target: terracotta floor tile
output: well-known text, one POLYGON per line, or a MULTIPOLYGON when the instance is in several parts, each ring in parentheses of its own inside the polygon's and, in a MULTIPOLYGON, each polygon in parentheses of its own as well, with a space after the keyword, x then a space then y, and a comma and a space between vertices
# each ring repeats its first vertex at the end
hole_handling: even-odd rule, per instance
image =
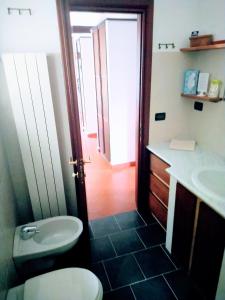
POLYGON ((128 211, 136 209, 135 196, 135 166, 131 166, 123 168, 114 168, 109 164, 97 150, 97 138, 90 138, 83 136, 82 138, 84 158, 86 160, 90 159, 92 163, 85 165, 86 181, 86 189, 88 208, 88 214, 90 220, 128 211))

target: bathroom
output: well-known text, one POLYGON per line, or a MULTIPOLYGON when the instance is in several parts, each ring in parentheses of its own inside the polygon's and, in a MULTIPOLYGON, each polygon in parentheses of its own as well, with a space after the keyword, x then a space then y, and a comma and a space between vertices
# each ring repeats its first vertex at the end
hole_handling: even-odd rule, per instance
MULTIPOLYGON (((156 154, 160 155, 157 146, 174 138, 195 140, 198 146, 205 151, 213 153, 224 162, 225 150, 225 122, 224 118, 225 108, 223 100, 217 103, 203 103, 203 111, 194 110, 194 101, 180 96, 182 89, 184 69, 197 68, 204 72, 208 72, 223 82, 221 92, 224 92, 224 49, 203 52, 189 53, 180 52, 180 48, 189 47, 189 38, 192 31, 199 30, 199 35, 213 34, 215 40, 224 40, 224 16, 225 12, 224 1, 220 0, 216 2, 195 0, 189 1, 168 0, 164 1, 159 0, 154 3, 153 42, 149 138, 150 150, 156 154), (155 113, 166 113, 166 119, 161 121, 155 121, 155 113), (169 47, 158 48, 158 43, 174 43, 175 48, 169 47)), ((66 105, 66 93, 63 78, 63 67, 60 55, 60 42, 57 17, 56 4, 54 0, 42 1, 19 1, 5 0, 0 3, 0 54, 17 52, 40 53, 47 53, 48 67, 55 117, 67 211, 68 215, 77 216, 77 210, 76 193, 72 177, 73 167, 68 165, 68 161, 71 155, 71 146, 68 116, 66 105), (31 8, 32 16, 27 11, 22 17, 15 12, 8 16, 7 7, 31 8)), ((14 233, 16 226, 34 222, 28 187, 10 101, 2 60, 0 59, 0 106, 2 114, 0 120, 0 208, 0 299, 6 299, 7 290, 24 282, 18 274, 12 258, 14 233)), ((133 289, 131 283, 116 287, 106 287, 105 297, 109 299, 147 299, 151 297, 149 289, 142 286, 146 279, 133 289)), ((155 288, 162 287, 161 299, 196 299, 193 297, 176 293, 176 289, 172 287, 172 278, 169 283, 169 275, 160 275, 160 280, 155 288)), ((100 263, 95 265, 93 271, 100 279, 104 286, 105 275, 104 264, 100 263)), ((225 293, 223 289, 221 294, 217 294, 217 300, 224 299, 225 293)), ((160 231, 157 227, 161 239, 165 237, 165 232, 160 231)), ((185 167, 182 163, 177 167, 182 171, 185 167)), ((162 249, 165 242, 159 241, 162 249)), ((161 159, 166 160, 165 155, 161 154, 161 159)), ((173 265, 171 273, 177 269, 173 265)), ((143 219, 137 218, 142 225, 143 219)), ((184 277, 179 276, 178 282, 184 277)))

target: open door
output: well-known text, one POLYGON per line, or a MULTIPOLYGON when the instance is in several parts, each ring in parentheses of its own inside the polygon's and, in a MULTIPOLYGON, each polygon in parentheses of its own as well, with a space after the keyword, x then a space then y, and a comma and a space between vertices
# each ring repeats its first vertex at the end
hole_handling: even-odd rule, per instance
POLYGON ((106 12, 129 13, 135 13, 140 15, 138 22, 140 37, 140 65, 138 77, 139 77, 139 109, 138 113, 137 144, 137 174, 136 179, 137 193, 136 197, 137 201, 137 205, 139 209, 147 207, 148 190, 143 187, 148 187, 146 173, 147 151, 145 147, 148 143, 149 137, 149 118, 150 96, 151 71, 152 49, 153 15, 153 0, 140 0, 135 3, 129 0, 120 1, 106 0, 108 1, 96 0, 57 0, 57 6, 58 16, 64 72, 67 101, 69 120, 73 158, 72 156, 70 163, 74 166, 74 175, 77 198, 78 216, 84 222, 84 230, 88 233, 88 220, 86 196, 85 190, 84 165, 82 154, 82 144, 80 132, 79 115, 75 72, 73 56, 73 52, 70 19, 70 11, 91 11, 106 12))

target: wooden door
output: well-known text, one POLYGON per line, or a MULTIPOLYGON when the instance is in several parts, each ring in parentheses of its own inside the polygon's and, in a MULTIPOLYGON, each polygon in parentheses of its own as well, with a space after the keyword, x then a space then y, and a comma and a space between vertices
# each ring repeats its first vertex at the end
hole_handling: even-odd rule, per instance
MULTIPOLYGON (((140 65, 137 72, 139 76, 137 84, 139 88, 139 104, 137 134, 138 138, 137 147, 137 174, 136 178, 137 194, 137 201, 139 209, 145 208, 148 200, 148 194, 147 189, 142 187, 147 186, 146 182, 146 161, 148 158, 146 147, 149 140, 149 116, 150 100, 151 80, 152 48, 153 26, 153 0, 140 0, 136 2, 128 0, 120 1, 108 0, 103 2, 99 0, 56 0, 59 27, 60 33, 61 47, 64 73, 68 113, 70 128, 73 158, 82 161, 82 148, 80 132, 79 115, 77 100, 76 82, 74 68, 72 41, 70 18, 70 11, 82 10, 89 11, 97 11, 125 12, 130 13, 134 12, 139 14, 138 21, 140 48, 140 65)), ((84 221, 84 231, 88 232, 88 222, 86 197, 85 188, 83 164, 74 165, 74 172, 79 171, 80 177, 75 179, 77 202, 78 216, 84 221)))
POLYGON ((104 129, 103 118, 103 110, 102 99, 101 86, 101 82, 100 71, 101 73, 100 64, 100 59, 99 46, 100 48, 99 41, 99 37, 98 30, 97 28, 92 31, 93 41, 94 56, 95 70, 95 74, 96 92, 96 96, 97 116, 98 136, 98 144, 99 150, 103 155, 105 152, 104 129))
POLYGON ((101 79, 101 86, 102 102, 103 124, 104 146, 104 150, 105 150, 104 154, 108 161, 110 161, 110 135, 109 114, 108 95, 108 91, 107 64, 107 59, 106 38, 106 31, 105 24, 102 24, 99 28, 99 45, 100 45, 99 49, 100 57, 101 79))

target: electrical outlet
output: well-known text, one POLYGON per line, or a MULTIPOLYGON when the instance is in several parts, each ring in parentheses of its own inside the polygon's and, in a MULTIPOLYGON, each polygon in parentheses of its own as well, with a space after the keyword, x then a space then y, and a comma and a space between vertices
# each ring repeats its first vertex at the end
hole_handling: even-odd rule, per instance
POLYGON ((166 119, 166 113, 164 112, 160 112, 162 113, 156 113, 155 116, 155 121, 162 121, 166 119))
POLYGON ((200 111, 204 110, 203 109, 203 103, 199 102, 194 102, 194 109, 200 111))

